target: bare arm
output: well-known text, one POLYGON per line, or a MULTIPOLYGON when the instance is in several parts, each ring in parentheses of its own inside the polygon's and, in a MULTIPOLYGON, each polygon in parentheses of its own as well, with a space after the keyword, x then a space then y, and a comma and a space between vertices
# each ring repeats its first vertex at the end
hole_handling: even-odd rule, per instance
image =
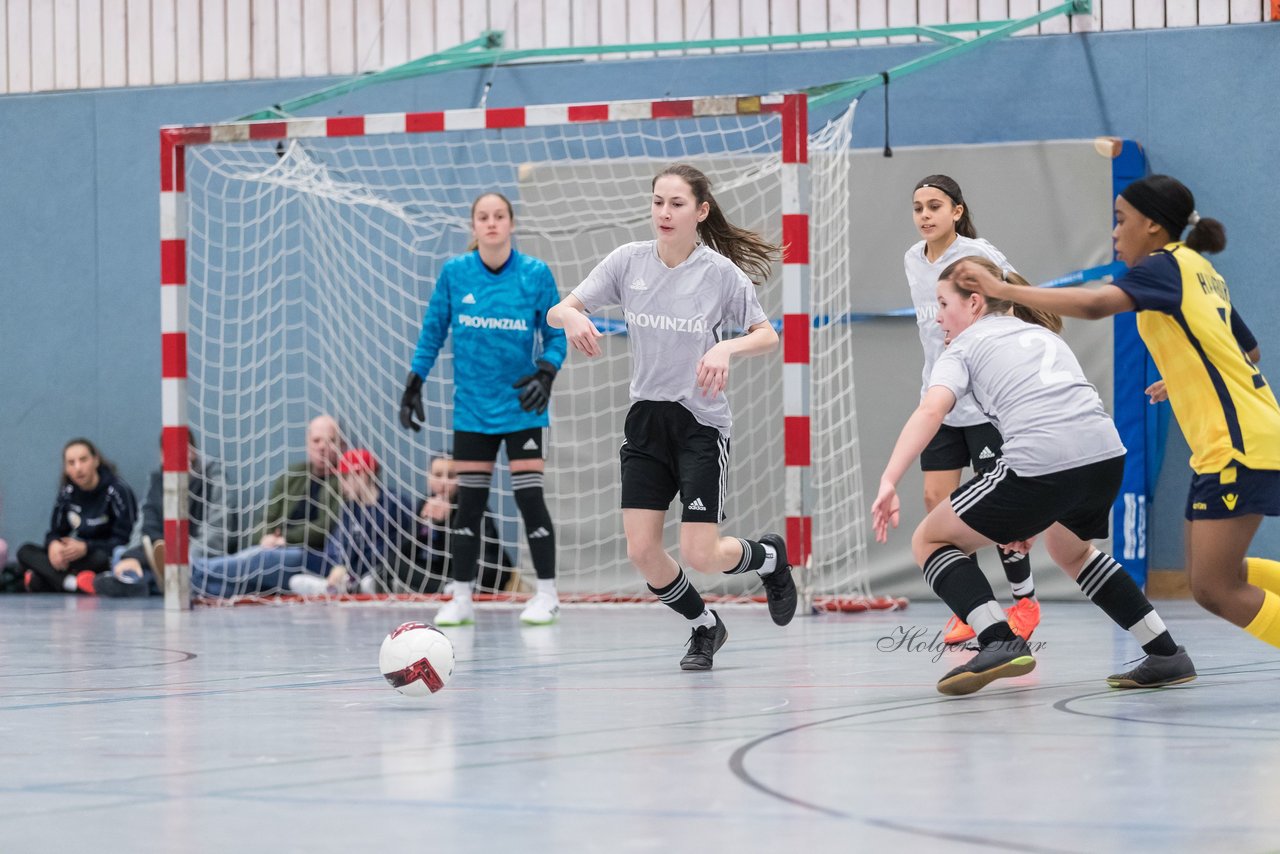
POLYGON ((1114 285, 1107 284, 1097 288, 1038 288, 1012 284, 998 279, 987 270, 975 264, 962 262, 956 271, 956 279, 964 288, 981 293, 988 297, 1012 301, 1036 309, 1052 312, 1058 315, 1088 319, 1099 319, 1134 310, 1136 306, 1127 293, 1114 285))
POLYGON ((936 434, 945 417, 956 404, 955 394, 943 386, 932 386, 903 428, 881 477, 879 491, 872 508, 873 528, 878 542, 886 542, 889 527, 897 527, 900 513, 900 502, 896 492, 896 486, 912 461, 917 458, 936 434))
POLYGON ((734 356, 743 356, 759 354, 773 350, 777 345, 779 338, 777 333, 767 320, 750 326, 747 334, 738 338, 721 341, 704 353, 697 366, 697 387, 702 390, 704 396, 713 396, 723 391, 727 385, 730 359, 734 356))
POLYGON ((569 343, 574 349, 590 357, 600 356, 602 352, 598 340, 603 336, 595 326, 586 313, 584 304, 571 294, 549 310, 547 314, 547 322, 549 326, 564 329, 569 343))

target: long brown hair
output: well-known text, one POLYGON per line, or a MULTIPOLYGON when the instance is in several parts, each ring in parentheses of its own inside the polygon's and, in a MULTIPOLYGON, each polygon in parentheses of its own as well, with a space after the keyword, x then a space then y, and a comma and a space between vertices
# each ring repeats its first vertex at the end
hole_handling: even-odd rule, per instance
MULTIPOLYGON (((1062 318, 1054 313, 1028 307, 1011 301, 984 297, 989 314, 1012 314, 1025 322, 1041 326, 1059 334, 1063 327, 1062 318)), ((956 261, 946 267, 939 276, 939 281, 946 280, 965 298, 976 292, 965 289, 954 277, 955 270, 959 264, 967 261, 982 267, 997 277, 1012 284, 1024 286, 1031 286, 1030 282, 1015 272, 1003 270, 990 260, 982 256, 967 256, 956 261)))
POLYGON ((688 184, 698 205, 706 202, 709 207, 709 215, 696 227, 701 241, 734 263, 757 285, 767 280, 772 270, 771 263, 781 257, 781 247, 767 242, 759 234, 736 226, 729 222, 711 192, 711 182, 703 172, 687 164, 672 164, 654 176, 651 186, 652 191, 658 179, 668 175, 680 178, 688 184))
MULTIPOLYGON (((507 210, 509 218, 514 225, 514 213, 511 201, 502 193, 495 191, 490 191, 481 194, 474 199, 471 207, 469 221, 472 225, 473 233, 474 231, 474 222, 475 210, 479 202, 486 197, 493 196, 501 200, 504 204, 507 210)), ((475 251, 478 247, 478 241, 474 234, 469 241, 466 252, 475 251)))

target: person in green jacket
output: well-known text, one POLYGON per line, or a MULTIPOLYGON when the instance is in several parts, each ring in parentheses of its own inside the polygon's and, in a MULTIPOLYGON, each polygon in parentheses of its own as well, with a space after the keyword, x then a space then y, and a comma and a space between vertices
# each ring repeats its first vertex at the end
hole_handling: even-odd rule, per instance
POLYGON ((273 483, 265 509, 253 531, 254 546, 229 556, 192 561, 192 594, 215 597, 284 592, 292 575, 305 571, 319 573, 323 570, 325 539, 341 512, 342 497, 337 475, 337 463, 344 447, 338 422, 330 415, 321 415, 310 421, 307 430, 307 460, 292 465, 273 483))

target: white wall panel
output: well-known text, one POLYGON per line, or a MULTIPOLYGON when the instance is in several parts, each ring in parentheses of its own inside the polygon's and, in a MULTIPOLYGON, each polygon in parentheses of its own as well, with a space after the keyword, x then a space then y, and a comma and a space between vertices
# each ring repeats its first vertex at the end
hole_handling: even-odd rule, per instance
MULTIPOLYGON (((201 82, 255 78, 344 76, 396 65, 479 37, 487 29, 503 31, 507 48, 521 49, 790 34, 1022 18, 1059 4, 1060 0, 0 0, 0 94, 45 90, 201 82)), ((1051 19, 1019 35, 1044 35, 1113 30, 1256 23, 1269 19, 1270 0, 1094 0, 1093 15, 1051 19)), ((898 36, 892 42, 928 41, 915 36, 898 36)), ((864 44, 884 44, 886 39, 865 39, 864 44)), ((783 42, 773 49, 792 49, 783 42)))

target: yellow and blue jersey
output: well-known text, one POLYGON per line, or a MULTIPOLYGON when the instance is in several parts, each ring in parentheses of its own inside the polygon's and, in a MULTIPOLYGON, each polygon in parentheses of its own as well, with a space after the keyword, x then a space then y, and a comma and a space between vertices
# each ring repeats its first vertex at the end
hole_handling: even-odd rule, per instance
POLYGON ((567 353, 565 332, 546 323, 547 311, 561 300, 552 274, 545 262, 513 250, 501 270, 489 270, 475 250, 451 259, 443 265, 430 298, 411 365, 412 371, 425 378, 429 373, 447 337, 453 338, 454 430, 497 435, 549 425, 549 414, 523 411, 519 403, 520 390, 513 388, 513 382, 536 371, 536 360, 544 360, 559 369, 567 353))
POLYGON ((1139 312, 1136 326, 1166 384, 1171 406, 1192 452, 1191 467, 1198 474, 1219 472, 1234 463, 1258 470, 1280 470, 1280 405, 1261 371, 1244 354, 1257 345, 1253 335, 1233 311, 1226 282, 1204 257, 1180 243, 1172 243, 1145 258, 1114 284, 1130 296, 1139 312))

